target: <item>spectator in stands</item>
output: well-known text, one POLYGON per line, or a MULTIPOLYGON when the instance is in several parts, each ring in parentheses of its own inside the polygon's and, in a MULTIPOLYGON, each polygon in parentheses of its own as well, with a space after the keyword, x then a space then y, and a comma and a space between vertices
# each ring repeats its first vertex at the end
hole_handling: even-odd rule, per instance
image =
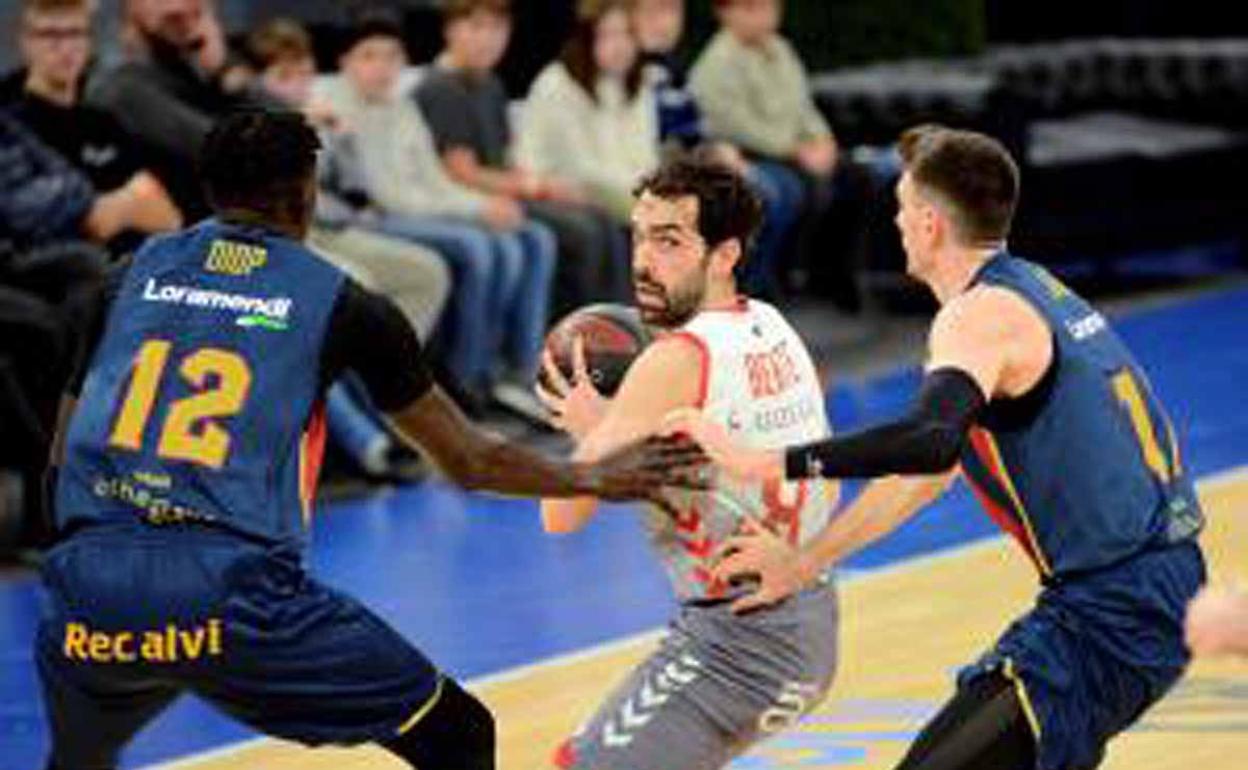
POLYGON ((274 106, 274 102, 245 81, 230 56, 211 0, 125 0, 123 39, 125 60, 118 66, 93 72, 86 93, 87 101, 111 113, 123 129, 155 153, 152 168, 190 222, 208 215, 195 169, 197 151, 216 118, 237 108, 274 106))
MULTIPOLYGON (((87 177, 31 133, 19 120, 0 110, 0 438, 0 466, 17 472, 25 492, 24 543, 37 541, 41 534, 37 525, 38 497, 33 494, 48 456, 50 436, 71 353, 74 326, 68 310, 75 294, 102 279, 109 263, 108 253, 95 244, 107 241, 131 225, 136 213, 135 194, 128 188, 101 195, 96 193, 87 177)), ((16 484, 9 483, 5 494, 14 499, 16 484)))
POLYGON ((594 202, 609 212, 621 223, 628 224, 633 189, 641 177, 658 165, 660 154, 658 111, 652 90, 644 86, 630 15, 630 3, 625 0, 586 0, 580 4, 574 29, 559 58, 544 69, 533 83, 522 118, 519 142, 519 162, 539 174, 556 175, 577 182, 594 202))
POLYGON ((511 30, 510 0, 450 0, 443 8, 446 47, 415 93, 449 175, 459 183, 485 193, 505 196, 519 203, 528 215, 552 228, 560 246, 552 303, 556 317, 592 301, 624 301, 631 296, 628 261, 623 249, 624 241, 610 217, 587 204, 585 193, 576 183, 551 175, 540 175, 513 163, 508 98, 501 80, 493 72, 507 46, 511 30))
POLYGON ((143 219, 145 209, 137 202, 144 196, 141 180, 114 191, 98 195, 87 177, 31 133, 19 120, 0 110, 0 248, 0 284, 27 290, 54 304, 63 301, 75 285, 100 278, 108 261, 107 254, 88 242, 103 243, 143 219))
MULTIPOLYGON (((0 278, 0 435, 4 436, 0 444, 0 558, 20 547, 36 545, 44 538, 38 493, 42 472, 48 456, 54 415, 70 357, 65 349, 68 335, 63 313, 56 307, 31 293, 8 286, 0 278)), ((9 256, 0 245, 0 269, 9 256)))
MULTIPOLYGON (((262 25, 247 38, 247 54, 262 88, 274 98, 306 114, 321 127, 323 147, 318 160, 318 202, 306 242, 318 255, 346 272, 366 288, 389 297, 404 314, 422 340, 427 343, 445 305, 451 288, 450 273, 438 255, 418 244, 372 232, 363 225, 376 219, 361 191, 359 166, 350 153, 351 143, 344 141, 347 128, 326 104, 314 101, 312 91, 316 72, 310 37, 297 21, 278 17, 262 25)), ((326 402, 331 436, 368 474, 380 477, 395 476, 395 459, 401 455, 402 445, 394 441, 361 390, 344 381, 331 388, 326 402)))
POLYGON ((99 194, 126 189, 135 195, 129 228, 108 242, 114 254, 133 250, 148 233, 172 230, 181 226, 181 215, 155 176, 145 169, 140 147, 130 140, 110 115, 80 102, 80 92, 91 49, 90 34, 93 9, 90 0, 23 0, 19 43, 25 67, 23 91, 8 109, 50 147, 85 174, 99 194))
POLYGON ((741 284, 746 291, 775 300, 783 293, 780 278, 785 248, 792 228, 801 212, 805 192, 800 176, 784 165, 765 161, 746 162, 739 150, 731 143, 713 140, 706 132, 700 108, 687 85, 687 72, 676 56, 676 50, 684 30, 685 0, 636 0, 634 8, 635 27, 647 84, 654 89, 658 107, 660 138, 664 145, 676 145, 687 149, 699 146, 710 147, 728 164, 746 176, 764 204, 765 216, 750 258, 741 264, 741 284))
POLYGON ((401 29, 393 18, 375 11, 363 15, 351 30, 340 59, 341 77, 327 84, 322 95, 349 128, 360 158, 368 199, 382 212, 375 227, 386 234, 407 238, 432 248, 448 260, 456 286, 444 328, 449 329, 448 366, 466 387, 538 422, 546 413, 528 388, 536 372, 547 323, 556 244, 549 229, 525 218, 521 207, 509 197, 478 192, 453 180, 447 174, 417 104, 396 90, 405 60, 401 29))
POLYGON ((846 307, 857 307, 857 296, 853 260, 865 193, 859 192, 860 183, 840 160, 838 145, 832 131, 814 103, 805 67, 789 42, 779 32, 783 0, 714 0, 721 28, 704 49, 691 71, 689 86, 703 112, 709 134, 735 143, 753 158, 784 165, 800 173, 806 187, 806 216, 799 242, 799 259, 814 289, 827 293, 846 307))
POLYGON ((324 148, 320 154, 318 207, 308 239, 309 245, 372 291, 383 293, 396 303, 426 343, 450 292, 450 274, 439 256, 434 252, 410 241, 384 236, 361 226, 376 219, 376 212, 368 204, 359 179, 358 161, 351 157, 351 143, 343 140, 349 130, 326 104, 314 102, 312 95, 315 67, 309 35, 297 21, 279 18, 267 22, 248 37, 248 53, 263 88, 273 97, 309 115, 322 126, 324 148))

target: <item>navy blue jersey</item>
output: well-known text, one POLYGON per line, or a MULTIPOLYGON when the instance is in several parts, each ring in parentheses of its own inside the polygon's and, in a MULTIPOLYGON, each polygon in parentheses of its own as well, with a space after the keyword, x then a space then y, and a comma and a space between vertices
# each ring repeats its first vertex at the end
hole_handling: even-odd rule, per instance
POLYGON ((1001 252, 978 273, 975 283, 1003 287, 1025 298, 1048 323, 1053 335, 1053 359, 1047 374, 1032 391, 1019 399, 993 400, 972 430, 961 466, 991 517, 1020 542, 1045 578, 1100 568, 1154 547, 1194 538, 1204 521, 1170 421, 1139 365, 1099 312, 1039 266, 1001 252))
POLYGON ((200 523, 268 542, 302 545, 324 434, 319 407, 321 354, 329 321, 345 277, 294 241, 265 230, 208 220, 188 230, 152 240, 138 252, 112 304, 67 433, 66 456, 60 475, 55 506, 58 527, 98 522, 140 522, 158 526, 200 523))

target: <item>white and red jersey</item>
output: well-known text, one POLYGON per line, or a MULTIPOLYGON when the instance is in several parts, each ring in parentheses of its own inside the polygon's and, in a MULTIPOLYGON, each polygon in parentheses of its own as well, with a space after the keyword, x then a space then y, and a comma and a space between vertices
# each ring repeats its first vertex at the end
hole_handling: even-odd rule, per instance
MULTIPOLYGON (((821 385, 805 344, 779 312, 767 303, 742 298, 732 309, 703 311, 670 336, 682 337, 702 351, 700 406, 709 418, 725 427, 738 443, 759 449, 776 449, 826 438, 830 433, 821 385)), ((670 491, 667 496, 681 514, 675 517, 654 506, 648 508, 646 522, 650 538, 666 568, 678 598, 682 601, 725 596, 725 586, 713 584, 710 578, 711 557, 722 542, 736 532, 743 516, 753 516, 798 545, 822 529, 834 504, 834 484, 820 479, 746 484, 720 474, 711 490, 702 492, 670 491)))

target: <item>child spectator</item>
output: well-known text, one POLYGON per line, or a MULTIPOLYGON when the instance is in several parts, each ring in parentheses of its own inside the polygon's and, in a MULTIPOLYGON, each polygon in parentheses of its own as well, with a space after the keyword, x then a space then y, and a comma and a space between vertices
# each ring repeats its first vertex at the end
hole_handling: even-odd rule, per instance
POLYGON ((415 93, 449 174, 456 181, 485 193, 503 195, 517 201, 528 215, 553 229, 560 247, 552 304, 556 316, 593 301, 624 301, 630 294, 628 261, 623 249, 616 250, 617 232, 611 219, 588 204, 579 185, 556 176, 537 174, 514 163, 507 94, 494 69, 507 47, 511 31, 510 0, 450 0, 443 8, 446 47, 415 93))
POLYGON ((340 60, 341 77, 327 84, 323 95, 331 109, 348 125, 359 156, 368 198, 380 212, 375 227, 383 233, 409 239, 434 249, 448 260, 455 284, 447 325, 452 342, 448 346, 448 366, 464 385, 533 420, 544 420, 545 411, 530 391, 548 320, 550 290, 555 258, 555 238, 545 226, 525 219, 522 209, 509 197, 482 193, 453 181, 447 174, 419 109, 409 97, 396 92, 405 58, 401 29, 391 17, 374 13, 363 16, 352 29, 340 60))
POLYGON ((799 260, 814 289, 827 293, 844 306, 853 307, 858 303, 852 264, 852 248, 865 198, 858 181, 839 159, 839 148, 831 129, 813 102, 805 67, 788 41, 779 32, 783 0, 713 0, 721 26, 691 70, 689 85, 706 119, 708 132, 736 144, 751 157, 782 164, 800 172, 806 186, 806 219, 799 241, 799 260))
POLYGON ((25 69, 21 93, 9 108, 39 139, 87 176, 97 194, 120 192, 117 197, 125 201, 122 228, 108 239, 110 250, 117 254, 137 248, 147 234, 180 228, 183 218, 156 177, 146 169, 141 147, 127 136, 109 114, 82 103, 80 91, 91 52, 91 25, 94 5, 88 0, 23 0, 18 41, 25 69))
POLYGON ((803 206, 805 191, 799 174, 781 164, 757 159, 748 163, 733 144, 714 140, 706 131, 701 111, 687 84, 687 72, 674 54, 684 30, 685 0, 636 0, 634 8, 635 25, 646 82, 654 89, 659 112, 660 137, 664 144, 690 148, 701 145, 711 147, 725 162, 746 176, 764 204, 765 216, 751 256, 740 265, 740 283, 746 292, 774 300, 783 294, 780 275, 790 234, 803 206))

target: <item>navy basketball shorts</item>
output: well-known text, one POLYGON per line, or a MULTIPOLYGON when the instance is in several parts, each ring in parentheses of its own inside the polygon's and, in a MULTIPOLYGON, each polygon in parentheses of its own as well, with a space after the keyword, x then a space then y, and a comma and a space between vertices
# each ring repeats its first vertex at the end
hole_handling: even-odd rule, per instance
POLYGON ((111 766, 124 743, 179 695, 189 691, 258 731, 306 744, 385 742, 411 727, 434 702, 441 687, 440 675, 426 658, 390 626, 353 599, 309 578, 295 554, 278 552, 223 533, 133 530, 82 530, 49 552, 43 570, 49 602, 37 634, 35 655, 51 724, 54 758, 61 766, 111 766))
POLYGON ((1037 740, 1037 770, 1083 770, 1096 767, 1103 756, 1106 741, 1131 725, 1145 710, 1164 696, 1180 677, 1191 659, 1183 641, 1186 606, 1205 581, 1205 562, 1197 544, 1185 543, 1140 554, 1114 566, 1054 582, 1042 591, 1033 610, 1011 625, 987 654, 959 674, 959 686, 990 672, 1001 672, 1015 682, 1037 740))

